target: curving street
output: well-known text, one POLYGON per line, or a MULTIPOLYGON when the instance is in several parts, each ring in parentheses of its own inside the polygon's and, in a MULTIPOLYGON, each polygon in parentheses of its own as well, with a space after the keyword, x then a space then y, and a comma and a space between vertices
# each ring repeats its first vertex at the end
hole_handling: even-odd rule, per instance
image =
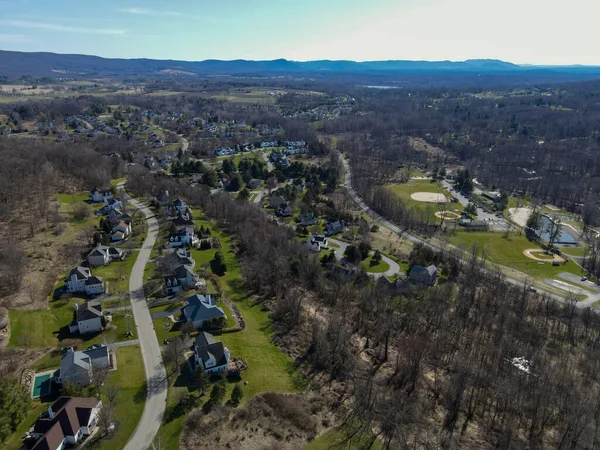
POLYGON ((161 424, 166 405, 167 395, 167 376, 162 360, 161 350, 155 332, 143 289, 144 279, 144 270, 148 261, 158 233, 158 223, 152 211, 128 195, 124 189, 125 182, 120 182, 118 186, 121 196, 145 215, 148 226, 148 232, 131 272, 129 286, 132 309, 144 363, 147 382, 147 396, 142 416, 131 438, 125 447, 126 450, 145 450, 149 447, 161 424))

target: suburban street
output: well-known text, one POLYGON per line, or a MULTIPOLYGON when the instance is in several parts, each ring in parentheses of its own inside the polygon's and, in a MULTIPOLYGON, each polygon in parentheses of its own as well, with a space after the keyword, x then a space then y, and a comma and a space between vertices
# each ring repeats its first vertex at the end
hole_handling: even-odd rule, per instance
POLYGON ((161 424, 166 406, 167 394, 167 376, 162 360, 161 350, 155 332, 143 289, 144 279, 144 270, 148 261, 158 233, 158 223, 152 211, 128 195, 123 188, 125 181, 118 184, 122 198, 128 201, 145 215, 148 226, 148 233, 131 272, 129 285, 132 309, 144 363, 147 382, 147 396, 142 416, 132 436, 126 446, 125 450, 145 450, 149 447, 161 424))
MULTIPOLYGON (((351 169, 347 160, 342 157, 345 175, 343 185, 355 203, 364 211, 387 228, 392 231, 414 243, 420 243, 436 251, 440 250, 438 247, 430 242, 401 229, 371 209, 358 195, 353 189, 351 179, 351 169)), ((561 302, 565 302, 565 297, 547 291, 536 287, 538 293, 543 293, 548 297, 561 302)), ((585 308, 597 300, 597 296, 592 294, 585 300, 577 303, 577 307, 581 308, 585 308)), ((528 287, 531 285, 505 275, 506 282, 521 287, 528 287)), ((595 311, 600 311, 593 308, 591 309, 595 311)))

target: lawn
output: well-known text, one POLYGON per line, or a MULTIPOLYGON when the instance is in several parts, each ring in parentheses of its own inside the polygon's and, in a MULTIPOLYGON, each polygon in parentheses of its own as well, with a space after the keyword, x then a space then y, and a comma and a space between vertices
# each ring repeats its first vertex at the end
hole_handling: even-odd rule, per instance
POLYGON ((94 214, 94 210, 101 207, 103 203, 96 203, 88 204, 84 202, 90 197, 88 192, 80 192, 82 193, 62 194, 56 194, 56 198, 59 203, 59 211, 65 215, 69 216, 71 225, 77 228, 86 228, 89 226, 93 226, 97 225, 99 218, 94 214), (75 220, 73 217, 74 210, 77 205, 84 205, 88 212, 87 216, 82 220, 75 220))
POLYGON ((372 266, 371 263, 372 259, 372 255, 366 259, 362 261, 361 262, 361 266, 364 267, 367 272, 374 273, 382 273, 387 271, 391 268, 390 267, 388 263, 382 260, 376 265, 372 266))
POLYGON ((108 292, 112 295, 120 291, 127 294, 129 290, 129 276, 138 254, 138 252, 134 251, 127 255, 125 261, 113 261, 108 265, 99 267, 92 269, 92 274, 101 277, 105 283, 108 283, 108 292))
POLYGON ((568 262, 564 265, 554 266, 548 262, 540 263, 525 256, 522 252, 527 249, 541 248, 538 244, 527 240, 525 236, 512 233, 506 239, 502 233, 486 232, 470 232, 458 231, 449 237, 449 243, 469 251, 476 245, 479 256, 484 256, 493 263, 520 271, 535 279, 552 278, 563 272, 569 272, 577 275, 581 275, 581 269, 572 262, 568 262))
POLYGON ((123 448, 133 433, 141 417, 146 399, 146 377, 141 352, 138 346, 116 348, 117 370, 110 373, 106 383, 117 384, 120 388, 120 393, 116 400, 115 415, 119 423, 117 433, 110 440, 94 439, 85 447, 93 449, 116 449, 123 448))
MULTIPOLYGON (((458 203, 452 203, 444 205, 438 205, 426 202, 416 201, 411 198, 411 195, 418 192, 439 193, 443 194, 449 199, 453 197, 441 184, 430 180, 411 180, 405 183, 396 183, 385 186, 396 195, 404 200, 409 208, 420 210, 421 212, 434 217, 434 214, 439 211, 460 211, 464 208, 458 203)), ((441 221, 437 217, 436 221, 441 221)))
POLYGON ((57 341, 57 337, 53 333, 58 330, 60 326, 55 315, 49 310, 9 310, 10 332, 9 347, 33 348, 47 348, 56 345, 57 341))

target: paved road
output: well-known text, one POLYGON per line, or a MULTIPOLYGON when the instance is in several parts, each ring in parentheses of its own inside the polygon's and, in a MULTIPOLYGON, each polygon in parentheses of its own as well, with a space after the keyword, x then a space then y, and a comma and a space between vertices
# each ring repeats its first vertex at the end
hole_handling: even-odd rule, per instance
MULTIPOLYGON (((351 175, 351 168, 346 158, 342 158, 345 172, 344 184, 343 184, 350 196, 360 208, 387 228, 414 243, 420 243, 436 251, 440 250, 438 247, 430 242, 401 229, 386 219, 370 208, 354 190, 352 186, 351 175)), ((565 302, 565 297, 538 288, 538 292, 542 293, 555 300, 561 302, 565 302)), ((505 274, 505 282, 522 287, 526 287, 531 286, 521 281, 511 278, 505 274)), ((588 301, 578 302, 577 306, 583 308, 589 306, 588 301)), ((464 264, 468 261, 463 260, 464 264)), ((483 270, 489 270, 484 268, 483 270)))
POLYGON ((145 215, 148 226, 148 233, 131 272, 129 288, 133 314, 141 347, 147 381, 147 397, 142 416, 133 435, 127 444, 124 450, 145 450, 149 447, 161 424, 166 405, 167 395, 167 376, 162 360, 161 349, 158 342, 144 293, 143 287, 144 279, 144 270, 157 236, 158 230, 158 223, 152 212, 142 204, 128 196, 123 188, 124 182, 118 184, 122 196, 145 215))
POLYGON ((275 169, 273 164, 269 159, 269 151, 267 151, 262 153, 262 156, 265 162, 267 163, 268 171, 271 172, 275 169))
POLYGON ((182 140, 181 142, 182 146, 182 152, 185 153, 187 152, 189 144, 188 140, 181 135, 180 136, 182 140))
MULTIPOLYGON (((391 267, 388 271, 380 273, 367 272, 368 275, 376 279, 383 276, 390 277, 397 274, 401 273, 400 267, 397 263, 388 257, 382 254, 382 260, 387 263, 391 267)), ((349 243, 332 238, 328 237, 328 241, 337 244, 339 248, 330 247, 335 251, 338 261, 342 259, 346 249, 350 245, 349 243)), ((370 255, 375 254, 371 250, 370 255)))

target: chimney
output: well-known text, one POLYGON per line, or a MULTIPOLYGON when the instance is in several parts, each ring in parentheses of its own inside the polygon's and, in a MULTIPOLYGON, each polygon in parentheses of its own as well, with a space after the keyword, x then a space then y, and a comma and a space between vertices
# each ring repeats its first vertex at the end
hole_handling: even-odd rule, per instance
POLYGON ((54 415, 54 413, 52 409, 52 405, 49 405, 48 408, 48 415, 50 419, 53 419, 54 415))

